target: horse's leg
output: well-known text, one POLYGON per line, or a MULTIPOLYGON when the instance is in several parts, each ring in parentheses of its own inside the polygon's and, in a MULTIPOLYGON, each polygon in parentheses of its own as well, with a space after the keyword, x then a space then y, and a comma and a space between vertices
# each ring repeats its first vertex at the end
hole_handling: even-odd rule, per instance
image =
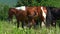
POLYGON ((17 23, 17 28, 19 28, 19 23, 20 25, 19 20, 18 15, 17 17, 16 15, 17 23))
POLYGON ((17 22, 17 28, 19 28, 19 24, 20 24, 18 19, 17 22))
POLYGON ((38 24, 39 26, 39 19, 37 19, 35 21, 37 26, 38 24))
POLYGON ((25 23, 24 25, 25 21, 23 19, 22 24, 22 28, 24 28, 24 27, 25 23))
POLYGON ((38 19, 33 20, 35 21, 35 23, 34 27, 38 28, 40 24, 38 19))
POLYGON ((56 20, 52 20, 51 26, 52 25, 54 27, 56 27, 56 20))
POLYGON ((29 19, 28 21, 27 28, 28 26, 30 30, 32 26, 32 24, 31 19, 29 19))
POLYGON ((34 19, 32 19, 32 27, 33 25, 35 29, 36 26, 36 23, 34 19))
POLYGON ((40 22, 41 27, 44 27, 46 22, 46 17, 42 16, 41 16, 40 20, 41 18, 41 24, 40 22))
POLYGON ((30 30, 31 28, 31 24, 30 26, 31 22, 29 20, 28 23, 27 28, 28 26, 30 30))
POLYGON ((42 24, 42 22, 41 24, 42 20, 41 16, 38 16, 38 21, 40 22, 36 24, 39 24, 40 28, 42 24))

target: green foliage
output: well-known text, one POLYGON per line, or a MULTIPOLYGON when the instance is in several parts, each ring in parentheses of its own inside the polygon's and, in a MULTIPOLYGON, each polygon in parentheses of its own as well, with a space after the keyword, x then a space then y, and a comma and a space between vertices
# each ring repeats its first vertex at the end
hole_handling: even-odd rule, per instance
POLYGON ((23 6, 21 5, 26 6, 36 6, 37 4, 36 0, 18 0, 16 7, 17 6, 23 6))
POLYGON ((7 19, 8 13, 9 6, 4 4, 0 4, 0 18, 1 20, 6 19, 7 19))
POLYGON ((8 14, 9 6, 5 5, 3 9, 4 11, 4 18, 7 18, 8 16, 8 14))
POLYGON ((28 6, 49 6, 60 7, 60 0, 18 0, 17 4, 15 5, 18 6, 23 6, 21 5, 28 6))

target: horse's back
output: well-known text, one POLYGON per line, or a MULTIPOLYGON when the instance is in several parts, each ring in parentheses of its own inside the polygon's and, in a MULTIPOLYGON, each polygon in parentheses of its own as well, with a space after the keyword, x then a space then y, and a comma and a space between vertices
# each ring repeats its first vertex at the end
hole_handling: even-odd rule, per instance
POLYGON ((26 10, 26 6, 20 6, 22 7, 17 7, 14 9, 21 10, 26 10))

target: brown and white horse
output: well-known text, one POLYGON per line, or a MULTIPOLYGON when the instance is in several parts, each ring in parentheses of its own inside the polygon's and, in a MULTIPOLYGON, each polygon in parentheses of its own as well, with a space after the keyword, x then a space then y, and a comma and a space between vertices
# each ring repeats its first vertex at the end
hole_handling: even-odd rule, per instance
MULTIPOLYGON (((9 16, 9 20, 12 19, 12 16, 15 15, 17 20, 17 27, 19 27, 19 21, 25 22, 23 21, 29 22, 29 24, 35 25, 37 23, 34 21, 38 20, 38 16, 39 17, 42 23, 42 25, 45 25, 43 23, 47 22, 46 21, 46 17, 47 11, 46 7, 42 6, 37 6, 39 7, 34 6, 30 7, 22 6, 21 7, 11 8, 9 10, 9 14, 8 12, 9 16), (36 20, 36 18, 37 18, 37 19, 36 20)), ((22 26, 23 28, 23 24, 22 22, 22 26)))
POLYGON ((47 8, 44 6, 37 6, 36 10, 38 14, 38 18, 37 21, 39 19, 41 21, 40 26, 45 26, 46 24, 46 20, 47 8))
MULTIPOLYGON (((13 15, 15 15, 15 16, 17 20, 17 27, 19 27, 19 21, 23 22, 22 23, 22 28, 23 26, 25 21, 26 23, 28 19, 28 16, 27 11, 29 12, 30 11, 35 9, 33 8, 32 8, 28 7, 30 8, 26 7, 25 9, 25 6, 20 6, 22 7, 10 8, 8 14, 9 16, 8 17, 9 21, 12 20, 13 15), (27 9, 27 10, 26 10, 26 9, 27 9)), ((32 11, 30 14, 34 15, 33 14, 32 11)))
POLYGON ((8 17, 9 21, 12 20, 13 15, 15 15, 15 16, 17 20, 17 28, 18 28, 20 23, 18 22, 21 21, 23 25, 22 24, 22 28, 24 24, 23 21, 24 23, 27 19, 26 15, 27 17, 27 14, 25 8, 26 7, 21 6, 23 7, 11 8, 10 7, 8 14, 9 16, 8 17))

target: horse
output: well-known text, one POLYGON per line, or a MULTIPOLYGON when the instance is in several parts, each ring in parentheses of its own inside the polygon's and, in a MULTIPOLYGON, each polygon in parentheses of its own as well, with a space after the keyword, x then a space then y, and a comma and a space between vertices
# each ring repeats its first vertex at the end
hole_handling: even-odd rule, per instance
POLYGON ((47 19, 46 23, 48 24, 50 24, 46 26, 50 26, 50 25, 55 27, 56 27, 56 20, 59 20, 60 16, 60 8, 52 7, 47 7, 48 12, 47 19))
POLYGON ((36 21, 38 21, 39 18, 43 24, 43 21, 45 24, 46 16, 47 12, 46 7, 42 6, 37 6, 39 7, 34 6, 30 7, 22 6, 22 7, 10 8, 8 13, 9 15, 8 19, 9 18, 10 21, 12 18, 14 14, 17 20, 17 28, 19 28, 19 21, 23 22, 22 23, 22 29, 24 25, 23 26, 24 22, 28 22, 28 24, 30 27, 28 28, 31 28, 31 26, 37 24, 36 21), (37 19, 36 20, 36 18, 37 18, 37 19))
POLYGON ((47 9, 45 6, 32 6, 34 7, 30 7, 30 10, 28 7, 27 11, 28 9, 27 13, 28 11, 28 15, 30 18, 30 23, 32 21, 33 24, 38 25, 39 24, 38 21, 39 19, 41 21, 40 26, 44 27, 42 26, 46 25, 46 21, 47 9))
POLYGON ((46 21, 47 9, 45 6, 38 6, 37 10, 38 14, 38 16, 41 22, 40 25, 42 27, 46 25, 46 21))
MULTIPOLYGON (((18 7, 16 8, 9 8, 8 17, 9 22, 12 21, 12 18, 14 14, 17 20, 17 29, 19 26, 19 21, 24 22, 25 16, 27 13, 26 12, 21 10, 21 8, 19 11, 18 7), (23 19, 23 17, 24 17, 24 18, 23 19)), ((19 7, 22 8, 24 7, 19 7)), ((22 24, 23 24, 23 23, 22 22, 22 24)), ((23 25, 22 26, 23 28, 23 25)))
MULTIPOLYGON (((18 7, 16 8, 10 8, 8 14, 9 16, 8 17, 9 21, 12 20, 13 15, 15 15, 15 16, 17 20, 17 28, 19 28, 19 21, 21 21, 22 23, 22 28, 23 26, 23 22, 25 22, 26 21, 27 22, 28 17, 28 13, 31 9, 32 11, 31 10, 32 15, 33 13, 32 14, 33 10, 35 10, 35 9, 31 7, 27 8, 27 6, 25 11, 25 7, 18 7)), ((29 18, 29 20, 30 20, 30 19, 29 18)))

